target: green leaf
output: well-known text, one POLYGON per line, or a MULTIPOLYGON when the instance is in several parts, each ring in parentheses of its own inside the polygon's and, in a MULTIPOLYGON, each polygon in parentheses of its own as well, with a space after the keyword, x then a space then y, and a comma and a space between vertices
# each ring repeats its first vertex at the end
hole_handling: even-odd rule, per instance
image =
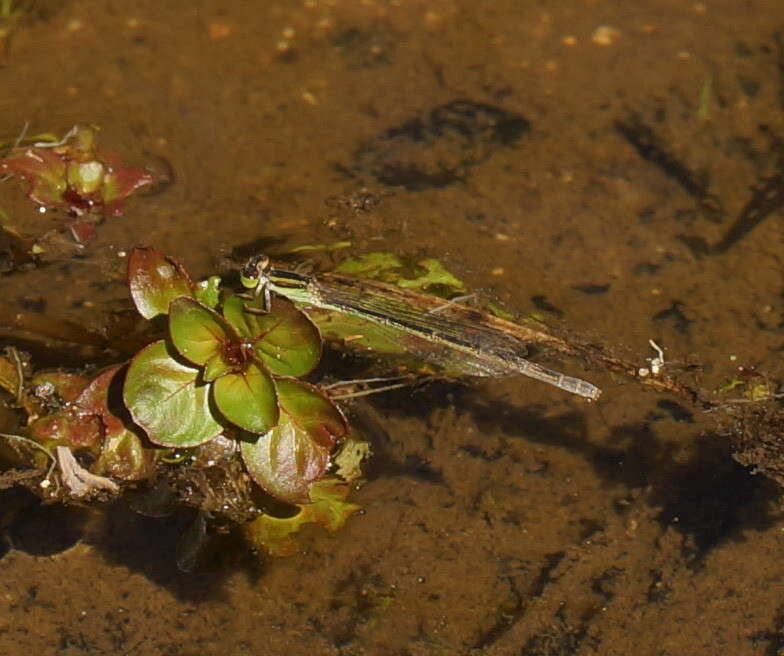
POLYGON ((91 468, 92 473, 130 481, 151 478, 155 474, 156 451, 151 448, 144 448, 140 438, 131 431, 126 429, 123 433, 105 437, 100 456, 94 467, 91 468))
POLYGON ((277 426, 258 438, 255 442, 243 441, 241 445, 242 456, 249 473, 256 483, 271 495, 285 502, 295 504, 308 503, 310 499, 308 492, 311 484, 321 478, 325 473, 329 464, 329 449, 315 443, 309 436, 294 423, 289 415, 282 413, 277 426))
POLYGON ((413 264, 404 262, 394 254, 386 252, 372 252, 356 258, 343 261, 334 271, 359 277, 379 280, 397 285, 403 288, 425 290, 446 299, 465 292, 465 284, 448 271, 439 260, 431 258, 422 259, 413 264))
POLYGON ((385 252, 373 252, 362 255, 357 258, 349 259, 342 261, 335 269, 336 272, 368 278, 378 279, 391 270, 402 268, 403 264, 399 257, 391 253, 385 252))
POLYGON ((299 548, 294 536, 304 524, 317 523, 333 533, 343 527, 350 516, 360 510, 362 506, 345 502, 350 490, 349 486, 335 479, 327 478, 312 484, 310 488, 310 496, 312 503, 300 506, 300 513, 288 518, 278 518, 265 514, 242 527, 246 537, 255 548, 262 549, 274 556, 284 556, 293 555, 299 548))
POLYGON ((351 247, 352 241, 339 241, 320 244, 306 244, 290 249, 288 253, 319 252, 324 251, 333 251, 351 247))
POLYGON ((81 162, 73 161, 68 164, 67 169, 67 179, 69 187, 80 196, 86 196, 95 192, 101 187, 106 169, 104 165, 99 161, 93 159, 88 161, 81 162))
POLYGON ((259 333, 263 332, 263 329, 258 322, 258 319, 263 318, 267 314, 258 314, 246 311, 247 299, 239 295, 231 295, 224 302, 222 311, 225 318, 237 331, 243 337, 249 339, 253 339, 257 337, 259 333))
POLYGON ((215 405, 226 419, 233 424, 252 433, 266 433, 279 422, 279 409, 275 385, 269 373, 260 365, 251 361, 243 372, 229 373, 217 378, 213 384, 213 389, 215 405))
POLYGON ((215 309, 220 301, 220 288, 221 280, 220 276, 212 276, 204 280, 197 282, 194 289, 195 298, 208 307, 215 309))
POLYGON ((372 451, 370 443, 366 440, 353 429, 350 434, 342 440, 338 451, 333 455, 332 459, 335 466, 335 473, 338 477, 347 482, 352 482, 362 477, 363 473, 363 464, 370 456, 372 451))
POLYGON ((167 314, 170 302, 181 296, 192 296, 193 283, 184 268, 175 260, 152 248, 136 247, 131 252, 128 263, 128 276, 131 296, 140 314, 145 318, 150 319, 160 314, 167 314))
POLYGON ((402 278, 398 280, 396 284, 402 288, 425 289, 436 286, 444 293, 438 294, 444 296, 458 294, 465 291, 465 284, 444 268, 440 261, 430 258, 418 260, 417 265, 421 270, 417 272, 418 275, 414 278, 402 278))
POLYGON ((328 449, 332 449, 338 440, 347 434, 348 426, 342 414, 335 404, 313 386, 294 379, 279 378, 276 382, 279 403, 282 411, 286 414, 295 426, 317 444, 328 449))
POLYGON ((224 315, 243 337, 253 341, 253 348, 257 355, 274 375, 299 377, 307 374, 317 365, 321 355, 321 339, 319 331, 305 313, 299 310, 290 302, 279 297, 273 298, 270 311, 266 313, 252 313, 245 310, 245 302, 241 297, 234 295, 225 300, 223 311, 224 315))
POLYGON ((516 315, 510 312, 497 303, 491 302, 487 302, 486 307, 487 311, 495 316, 508 321, 514 321, 517 319, 516 315))
POLYGON ((310 517, 329 531, 334 532, 341 529, 350 515, 361 509, 359 505, 345 502, 350 491, 350 486, 336 479, 330 478, 311 484, 310 495, 313 504, 308 507, 310 517))
POLYGON ((214 356, 220 354, 223 346, 230 342, 239 344, 239 337, 225 319, 209 308, 192 298, 184 296, 173 300, 169 306, 169 330, 172 341, 178 352, 192 364, 203 365, 214 356))
POLYGON ((204 381, 211 382, 224 375, 232 371, 235 368, 230 363, 226 362, 221 353, 217 353, 208 359, 204 366, 203 375, 204 381))
POLYGON ((208 442, 221 433, 222 427, 211 411, 209 395, 209 386, 198 382, 199 369, 182 364, 173 358, 164 341, 158 341, 146 347, 134 357, 127 372, 123 393, 125 403, 134 421, 145 431, 152 442, 161 446, 178 447, 192 447, 208 442))
POLYGON ((97 140, 97 135, 98 127, 90 124, 77 124, 60 140, 55 140, 68 142, 67 151, 71 157, 81 158, 94 156, 97 140))

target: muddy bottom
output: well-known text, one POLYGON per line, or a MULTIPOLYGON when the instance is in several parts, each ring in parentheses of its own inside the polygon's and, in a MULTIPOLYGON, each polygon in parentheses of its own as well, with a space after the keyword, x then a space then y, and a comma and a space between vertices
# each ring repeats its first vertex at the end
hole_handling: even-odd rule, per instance
MULTIPOLYGON (((100 331, 112 313, 128 307, 123 256, 134 244, 150 244, 179 258, 198 277, 221 271, 256 250, 282 254, 300 245, 351 241, 334 259, 375 251, 439 258, 481 297, 522 315, 532 312, 566 331, 603 344, 644 367, 655 356, 649 338, 664 348, 666 368, 711 391, 736 375, 739 365, 782 380, 782 207, 784 203, 784 25, 780 1, 682 3, 654 0, 633 3, 430 0, 399 2, 186 2, 62 0, 15 22, 0 71, 0 135, 65 131, 78 122, 100 125, 101 144, 132 162, 168 171, 170 185, 130 200, 124 216, 106 220, 92 243, 77 248, 62 231, 63 215, 37 212, 14 179, 0 184, 3 221, 25 235, 55 231, 37 265, 0 276, 2 322, 65 322, 100 331)), ((545 363, 601 386, 604 396, 594 404, 523 378, 434 385, 371 399, 384 430, 375 435, 366 481, 353 497, 365 509, 337 534, 305 530, 301 553, 285 559, 259 559, 229 535, 191 574, 177 571, 176 553, 189 513, 159 520, 136 515, 121 503, 101 509, 42 507, 19 490, 0 495, 0 653, 9 654, 239 655, 243 654, 561 656, 575 654, 742 654, 771 656, 784 650, 784 520, 779 486, 735 461, 711 414, 569 361, 545 363)), ((99 349, 62 352, 31 337, 24 344, 42 365, 105 364, 112 357, 99 349)))

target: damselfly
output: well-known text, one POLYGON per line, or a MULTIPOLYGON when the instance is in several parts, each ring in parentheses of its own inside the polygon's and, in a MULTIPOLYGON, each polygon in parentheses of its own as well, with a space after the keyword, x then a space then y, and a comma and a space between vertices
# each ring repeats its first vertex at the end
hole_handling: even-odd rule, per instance
POLYGON ((308 275, 273 267, 267 255, 258 255, 251 258, 241 270, 241 282, 262 303, 262 310, 270 307, 272 293, 278 294, 300 305, 349 315, 406 336, 407 347, 415 357, 457 370, 466 375, 495 376, 522 374, 585 398, 597 399, 602 391, 589 382, 554 371, 525 358, 527 343, 548 341, 545 334, 455 302, 446 302, 441 298, 381 282, 332 273, 308 275))

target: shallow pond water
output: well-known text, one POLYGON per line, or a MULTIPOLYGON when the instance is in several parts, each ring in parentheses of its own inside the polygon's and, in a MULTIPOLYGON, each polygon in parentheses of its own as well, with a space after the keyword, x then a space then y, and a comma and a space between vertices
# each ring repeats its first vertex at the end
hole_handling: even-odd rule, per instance
MULTIPOLYGON (((226 268, 227 256, 349 239, 351 255, 378 250, 439 258, 483 296, 522 313, 536 311, 548 320, 645 366, 651 338, 664 347, 668 368, 701 364, 695 383, 714 389, 744 365, 782 379, 782 189, 784 177, 784 21, 779 0, 619 3, 443 0, 122 2, 64 0, 15 27, 0 73, 0 135, 66 130, 80 121, 101 126, 101 144, 133 161, 167 169, 173 182, 157 194, 132 198, 124 216, 107 220, 84 250, 59 241, 40 266, 0 277, 3 324, 22 314, 99 329, 127 299, 122 251, 146 243, 178 257, 199 277, 226 268)), ((356 499, 366 510, 337 535, 306 531, 301 555, 261 561, 230 540, 208 564, 187 575, 177 571, 175 551, 184 520, 142 518, 120 504, 103 510, 40 508, 18 493, 3 493, 4 556, 0 562, 0 652, 7 654, 241 655, 246 654, 554 656, 572 654, 778 654, 784 647, 784 524, 779 487, 732 460, 731 447, 703 413, 670 398, 566 361, 553 364, 602 386, 603 398, 593 405, 520 377, 399 392, 371 401, 384 430, 374 438, 374 459, 356 499)), ((0 205, 19 229, 44 231, 57 224, 57 217, 36 215, 13 180, 0 186, 0 205)), ((87 355, 71 352, 63 364, 83 364, 87 355)))

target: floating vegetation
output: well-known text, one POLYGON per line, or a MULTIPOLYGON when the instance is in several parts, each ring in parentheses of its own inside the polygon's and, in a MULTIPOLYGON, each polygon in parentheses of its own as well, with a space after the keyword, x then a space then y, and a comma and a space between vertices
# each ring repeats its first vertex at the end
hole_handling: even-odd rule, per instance
MULTIPOLYGON (((18 178, 26 185, 28 198, 43 210, 63 211, 67 216, 66 226, 77 244, 84 244, 95 237, 95 225, 106 217, 123 215, 126 200, 139 189, 156 182, 156 177, 148 170, 136 167, 124 167, 118 155, 99 150, 97 144, 97 127, 77 124, 61 138, 49 133, 27 135, 27 126, 17 138, 0 143, 0 170, 3 182, 10 178, 18 178)), ((18 225, 7 215, 2 222, 3 237, 10 243, 7 256, 11 262, 7 269, 12 269, 47 251, 45 235, 36 239, 27 238, 27 226, 18 225)))
POLYGON ((414 263, 404 263, 402 259, 395 254, 384 252, 372 252, 359 257, 342 261, 335 269, 335 273, 343 273, 365 279, 372 279, 396 285, 405 289, 413 289, 436 295, 447 299, 465 293, 466 289, 464 283, 447 270, 440 261, 433 258, 421 259, 414 263))
POLYGON ((154 180, 153 176, 144 169, 123 167, 117 155, 97 150, 97 130, 94 126, 77 125, 59 140, 51 141, 48 134, 45 141, 36 141, 31 145, 20 143, 11 149, 0 161, 0 171, 23 179, 28 187, 27 196, 37 204, 46 208, 65 208, 71 216, 80 216, 89 213, 111 216, 122 215, 125 200, 139 188, 151 184, 154 180))

